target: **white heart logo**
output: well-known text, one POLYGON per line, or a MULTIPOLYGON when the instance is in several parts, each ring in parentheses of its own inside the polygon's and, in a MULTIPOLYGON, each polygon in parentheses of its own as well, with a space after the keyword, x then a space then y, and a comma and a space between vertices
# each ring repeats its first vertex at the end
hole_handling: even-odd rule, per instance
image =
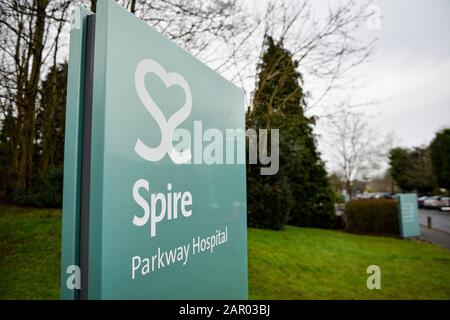
POLYGON ((135 73, 135 85, 137 93, 141 101, 159 125, 162 137, 159 146, 152 148, 143 143, 140 138, 137 139, 134 150, 139 156, 148 161, 158 161, 162 159, 167 152, 175 164, 181 164, 190 161, 191 157, 191 153, 190 149, 180 152, 174 149, 172 144, 172 140, 175 129, 190 115, 192 107, 192 97, 189 85, 185 79, 178 73, 167 73, 162 66, 155 61, 150 59, 143 59, 137 65, 135 73), (148 73, 152 73, 158 76, 167 88, 174 86, 178 86, 182 88, 185 94, 185 100, 184 105, 167 120, 158 106, 146 90, 144 82, 145 77, 148 73))

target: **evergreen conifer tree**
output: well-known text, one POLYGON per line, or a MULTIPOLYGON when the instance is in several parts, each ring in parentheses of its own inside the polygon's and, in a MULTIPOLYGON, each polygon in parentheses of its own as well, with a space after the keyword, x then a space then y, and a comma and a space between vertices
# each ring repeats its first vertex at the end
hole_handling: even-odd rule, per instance
POLYGON ((275 229, 280 229, 285 222, 298 226, 321 227, 332 227, 334 223, 333 197, 324 165, 316 148, 316 142, 312 131, 313 119, 304 116, 305 100, 305 94, 302 87, 302 76, 297 70, 298 64, 293 58, 291 53, 283 47, 282 43, 276 42, 270 37, 266 37, 265 44, 266 48, 260 65, 256 88, 253 101, 253 108, 247 113, 247 127, 258 129, 279 129, 280 139, 280 171, 274 176, 261 176, 257 167, 248 166, 248 192, 249 226, 272 228, 273 220, 278 222, 275 229))

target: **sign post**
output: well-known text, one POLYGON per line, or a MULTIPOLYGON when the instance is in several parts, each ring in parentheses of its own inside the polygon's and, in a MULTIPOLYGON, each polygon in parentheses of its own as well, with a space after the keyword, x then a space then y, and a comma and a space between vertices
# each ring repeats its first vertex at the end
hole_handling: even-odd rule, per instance
POLYGON ((78 8, 72 13, 71 21, 69 63, 67 85, 65 134, 63 203, 62 232, 61 283, 61 299, 79 299, 81 276, 79 271, 80 261, 81 202, 82 155, 85 90, 85 73, 86 65, 85 61, 86 51, 87 19, 92 14, 88 9, 78 8))
POLYGON ((68 299, 248 299, 247 257, 244 96, 242 91, 130 13, 110 0, 98 1, 95 16, 82 9, 79 24, 72 24, 69 69, 67 122, 74 126, 66 140, 66 151, 74 150, 65 157, 61 297, 68 299), (66 288, 71 263, 81 268, 81 288, 66 288), (79 27, 79 34, 73 29, 79 27))
POLYGON ((403 238, 416 237, 420 236, 419 220, 418 213, 417 194, 399 194, 398 197, 399 225, 400 223, 400 233, 403 238))

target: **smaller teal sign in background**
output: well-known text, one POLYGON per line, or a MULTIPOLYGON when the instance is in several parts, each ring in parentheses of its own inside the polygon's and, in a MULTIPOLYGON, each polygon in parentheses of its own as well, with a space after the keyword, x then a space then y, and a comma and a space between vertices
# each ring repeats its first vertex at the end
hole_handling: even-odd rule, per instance
POLYGON ((398 197, 399 219, 400 229, 400 233, 403 238, 416 237, 420 235, 417 198, 417 194, 399 194, 398 197))

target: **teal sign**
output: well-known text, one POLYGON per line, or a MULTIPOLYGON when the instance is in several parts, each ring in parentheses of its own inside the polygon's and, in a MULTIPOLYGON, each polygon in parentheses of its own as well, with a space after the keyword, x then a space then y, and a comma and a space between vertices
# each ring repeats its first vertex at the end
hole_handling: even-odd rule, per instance
POLYGON ((130 13, 111 0, 98 1, 95 16, 83 9, 77 9, 72 20, 69 65, 64 190, 61 297, 68 299, 248 299, 247 258, 244 95, 242 91, 130 13))
POLYGON ((397 199, 398 201, 400 233, 403 238, 414 237, 420 236, 419 219, 418 213, 417 194, 399 194, 397 199))

